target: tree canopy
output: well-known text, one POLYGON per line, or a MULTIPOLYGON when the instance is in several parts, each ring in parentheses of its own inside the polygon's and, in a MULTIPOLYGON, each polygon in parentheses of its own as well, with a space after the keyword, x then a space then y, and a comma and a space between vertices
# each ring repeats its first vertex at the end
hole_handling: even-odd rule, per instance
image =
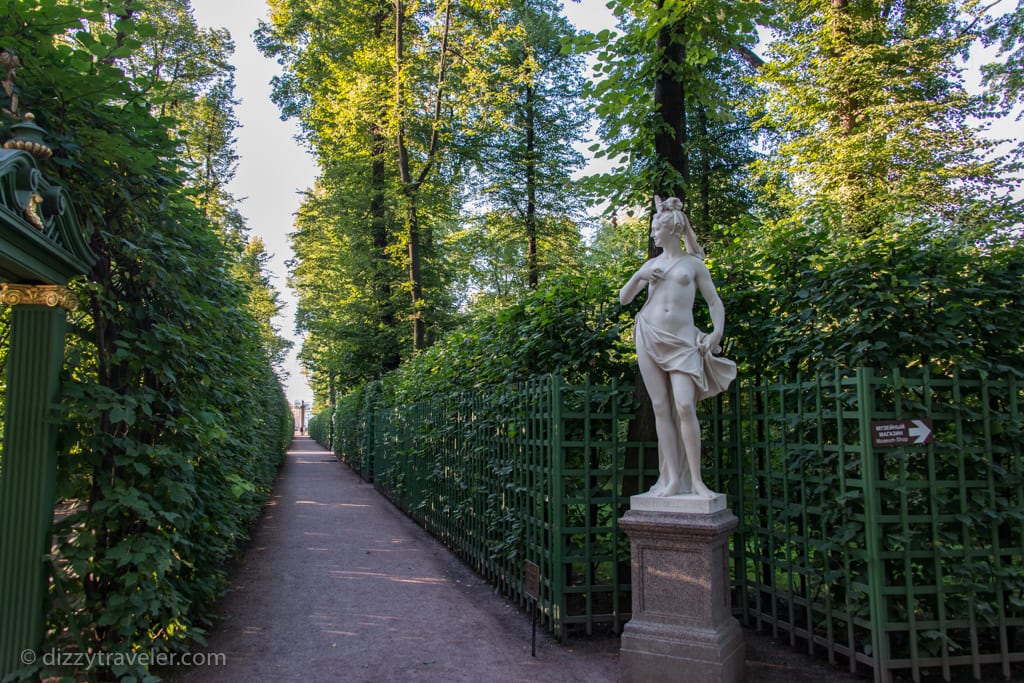
POLYGON ((334 5, 298 0, 274 0, 269 20, 258 31, 258 46, 283 64, 283 73, 275 79, 274 97, 285 116, 295 116, 320 162, 322 174, 303 202, 292 243, 297 256, 290 275, 300 297, 298 327, 307 334, 303 358, 317 358, 312 379, 319 396, 325 397, 332 376, 346 386, 382 375, 441 336, 470 302, 535 287, 541 276, 569 246, 579 246, 579 202, 569 175, 582 161, 572 144, 584 118, 577 103, 580 61, 560 50, 571 29, 550 1, 486 2, 371 2, 334 5))
MULTIPOLYGON (((311 370, 341 378, 341 388, 382 376, 452 329, 464 346, 550 277, 572 276, 584 270, 614 273, 608 259, 643 257, 628 240, 647 241, 630 216, 644 215, 654 193, 680 195, 709 253, 709 263, 727 302, 730 351, 757 373, 783 367, 808 370, 838 363, 988 362, 967 341, 991 334, 981 302, 1012 284, 1021 223, 1019 140, 999 141, 985 134, 990 121, 1012 115, 1019 96, 1019 9, 999 15, 991 7, 958 0, 937 0, 905 6, 866 0, 748 3, 617 0, 610 5, 617 25, 593 34, 573 31, 550 2, 420 2, 338 8, 282 0, 261 32, 264 50, 283 59, 276 95, 285 115, 298 116, 320 157, 353 159, 340 173, 330 162, 302 210, 317 216, 317 234, 300 218, 292 276, 300 288, 311 370), (965 268, 993 288, 966 308, 946 296, 965 268), (968 56, 983 44, 997 46, 998 61, 983 68, 986 86, 979 92, 967 88, 968 56), (588 150, 607 170, 579 178, 577 151, 589 135, 577 103, 586 103, 597 137, 588 150), (568 209, 585 201, 605 210, 599 226, 568 209), (435 321, 430 334, 403 326, 427 317, 435 321), (342 189, 357 200, 358 212, 337 205, 342 189), (403 11, 421 17, 407 35, 403 11), (416 282, 433 289, 430 297, 415 294, 416 282), (904 316, 922 331, 898 329, 904 316), (395 38, 406 40, 407 53, 396 52, 395 38), (887 288, 877 286, 880 273, 890 273, 887 288), (473 65, 461 63, 475 48, 473 65)), ((1009 367, 1021 348, 1013 344, 990 362, 1009 367)), ((417 373, 419 386, 429 386, 436 367, 417 373)))

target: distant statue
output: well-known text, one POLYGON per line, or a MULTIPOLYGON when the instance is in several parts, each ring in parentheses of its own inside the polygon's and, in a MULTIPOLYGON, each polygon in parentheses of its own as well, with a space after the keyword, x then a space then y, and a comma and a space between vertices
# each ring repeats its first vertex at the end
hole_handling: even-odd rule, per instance
POLYGON ((721 352, 720 344, 724 328, 724 308, 703 259, 705 255, 683 210, 680 199, 673 197, 663 201, 655 195, 656 213, 652 221, 651 233, 654 243, 664 251, 642 265, 620 291, 620 303, 628 305, 646 285, 649 296, 635 318, 634 334, 639 368, 655 414, 659 456, 659 477, 649 494, 664 497, 685 493, 710 498, 716 495, 704 483, 700 470, 701 436, 695 404, 702 399, 723 392, 736 377, 735 362, 713 355, 721 352), (693 316, 695 296, 698 289, 709 307, 713 330, 706 334, 696 327, 693 316))

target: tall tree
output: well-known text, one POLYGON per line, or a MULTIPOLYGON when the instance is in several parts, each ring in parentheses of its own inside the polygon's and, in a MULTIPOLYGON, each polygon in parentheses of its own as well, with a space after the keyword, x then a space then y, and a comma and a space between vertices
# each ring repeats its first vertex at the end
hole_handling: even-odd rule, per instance
MULTIPOLYGON (((345 187, 343 178, 321 178, 314 189, 305 196, 296 219, 296 231, 291 238, 295 256, 290 265, 290 284, 298 296, 296 326, 307 334, 300 357, 307 366, 316 369, 312 381, 317 398, 324 398, 318 388, 325 388, 324 380, 333 374, 343 388, 375 378, 396 367, 401 344, 408 339, 400 334, 407 329, 394 324, 401 306, 399 290, 382 297, 376 289, 380 272, 365 269, 375 238, 367 213, 367 201, 358 202, 353 193, 363 189, 363 176, 356 174, 352 187, 345 187)), ((385 282, 401 281, 402 274, 398 264, 388 261, 391 270, 385 282)))
POLYGON ((292 346, 292 342, 282 337, 276 319, 281 315, 284 305, 278 292, 271 281, 269 270, 270 255, 266 250, 262 238, 257 237, 249 240, 245 246, 234 268, 235 277, 244 286, 247 296, 247 311, 256 323, 260 334, 261 345, 265 352, 268 362, 280 373, 284 373, 283 366, 286 355, 292 346))
MULTIPOLYGON (((489 0, 478 2, 392 2, 319 3, 308 0, 273 0, 270 21, 260 27, 259 43, 264 53, 278 57, 286 71, 275 83, 275 97, 285 115, 299 118, 305 136, 319 157, 324 175, 306 201, 316 203, 306 224, 295 233, 296 251, 307 252, 298 241, 323 237, 340 248, 361 250, 335 256, 355 294, 334 299, 336 306, 352 306, 352 317, 338 316, 323 297, 313 292, 322 276, 296 262, 310 306, 302 305, 304 325, 327 326, 365 320, 367 311, 377 316, 370 328, 387 331, 393 340, 410 339, 413 352, 429 343, 431 327, 439 327, 455 299, 444 286, 449 271, 440 250, 461 206, 462 161, 477 123, 486 118, 491 101, 501 96, 493 93, 487 67, 512 32, 502 14, 506 3, 489 0), (396 331, 398 321, 412 321, 411 335, 396 331), (398 308, 395 295, 407 296, 407 303, 398 308), (395 278, 396 266, 404 270, 404 277, 395 278)), ((397 364, 397 355, 363 365, 385 371, 397 364)), ((376 349, 398 350, 395 344, 377 344, 376 349)), ((334 368, 335 374, 350 378, 351 371, 334 368)), ((322 292, 338 291, 327 282, 323 282, 322 292)))
POLYGON ((234 148, 235 132, 239 125, 234 113, 234 67, 229 61, 235 44, 226 30, 203 28, 197 25, 189 0, 162 0, 137 5, 133 11, 146 22, 148 39, 141 43, 133 59, 123 64, 126 73, 149 86, 148 100, 155 115, 175 118, 178 123, 171 130, 176 137, 180 152, 191 167, 188 171, 198 204, 210 219, 218 223, 232 247, 240 252, 245 242, 243 221, 234 205, 236 201, 225 188, 235 175, 238 158, 234 148))
POLYGON ((423 223, 424 193, 432 188, 442 196, 456 197, 447 193, 458 174, 458 138, 463 137, 480 112, 492 106, 494 92, 487 87, 494 54, 504 54, 506 40, 517 32, 502 14, 506 3, 499 0, 478 0, 474 2, 443 0, 435 3, 395 0, 393 100, 390 115, 390 129, 394 138, 408 272, 407 287, 411 296, 414 351, 424 348, 428 342, 426 317, 437 307, 423 296, 425 258, 436 245, 432 228, 423 223))
POLYGON ((229 70, 207 90, 178 108, 186 124, 181 133, 184 157, 191 163, 190 175, 195 193, 195 201, 209 219, 220 225, 225 237, 234 248, 241 249, 245 238, 244 220, 236 208, 237 201, 226 188, 237 172, 238 155, 235 150, 235 132, 240 125, 234 114, 234 106, 238 103, 234 96, 234 82, 233 71, 229 70))
POLYGON ((291 265, 291 281, 299 296, 297 323, 312 350, 325 348, 331 339, 343 340, 348 350, 328 357, 316 350, 319 363, 307 365, 315 375, 319 370, 354 380, 376 377, 397 366, 404 336, 398 325, 409 309, 396 298, 402 293, 400 244, 395 209, 394 145, 388 130, 393 40, 394 2, 379 0, 343 3, 315 3, 304 0, 274 0, 269 21, 261 24, 256 39, 263 53, 277 57, 285 72, 274 79, 273 97, 285 116, 296 118, 305 139, 317 157, 322 174, 315 187, 305 195, 292 238, 296 258, 291 265), (351 283, 349 290, 338 286, 341 282, 351 283), (349 316, 344 309, 354 305, 349 316))
MULTIPOLYGON (((961 309, 962 300, 983 290, 995 293, 1017 274, 1010 264, 1019 249, 1011 235, 1022 222, 1021 205, 1013 197, 1019 165, 977 129, 993 113, 985 96, 972 96, 964 86, 964 57, 975 42, 985 6, 953 0, 895 3, 855 0, 777 1, 774 38, 758 76, 763 94, 755 106, 767 156, 755 169, 761 201, 760 223, 735 227, 736 246, 723 261, 726 272, 723 296, 734 291, 742 334, 737 337, 737 353, 749 354, 751 371, 775 374, 784 365, 792 371, 879 364, 980 363, 976 352, 994 332, 979 311, 961 309), (951 281, 960 281, 964 288, 949 299, 951 281), (981 260, 986 264, 966 270, 962 264, 981 260)), ((996 307, 1017 305, 1014 296, 996 307)))
POLYGON ((577 49, 596 52, 595 78, 588 90, 603 143, 591 146, 597 158, 607 158, 615 164, 610 171, 590 178, 590 188, 601 200, 609 200, 613 209, 647 205, 652 193, 682 197, 688 211, 698 210, 704 226, 730 223, 750 206, 744 191, 744 170, 752 158, 753 138, 740 104, 750 93, 744 80, 760 61, 751 50, 757 41, 755 19, 764 13, 760 3, 706 0, 690 3, 637 0, 617 0, 609 5, 618 19, 619 34, 608 29, 576 41, 577 49))
MULTIPOLYGON (((486 216, 483 228, 495 220, 507 230, 509 221, 495 214, 509 213, 512 223, 521 226, 518 232, 522 243, 519 267, 525 271, 525 284, 536 289, 543 267, 551 267, 563 255, 556 244, 578 242, 579 236, 570 217, 579 216, 581 196, 571 176, 582 167, 583 157, 573 146, 588 122, 580 96, 583 89, 581 57, 562 50, 562 43, 575 35, 571 26, 559 13, 559 4, 550 0, 521 0, 511 3, 502 16, 515 31, 491 64, 490 88, 499 95, 484 124, 487 132, 473 140, 475 175, 469 185, 493 214, 486 216), (546 240, 553 242, 553 254, 541 255, 540 244, 546 240)), ((499 244, 505 242, 499 229, 490 236, 499 244)))
POLYGON ((975 38, 965 28, 970 5, 954 0, 894 3, 871 0, 822 0, 814 2, 778 2, 777 39, 771 47, 771 59, 759 73, 765 92, 760 123, 777 134, 765 172, 766 187, 778 191, 770 200, 781 205, 789 225, 812 224, 838 235, 857 239, 877 231, 893 231, 913 223, 930 222, 938 229, 961 228, 970 223, 983 230, 999 218, 992 214, 1007 206, 999 197, 1006 191, 1013 167, 997 157, 995 143, 979 136, 970 118, 989 113, 983 98, 971 96, 963 86, 963 59, 975 38))
POLYGON ((136 56, 124 64, 126 73, 149 85, 151 106, 154 114, 177 122, 170 129, 195 202, 207 218, 217 226, 226 246, 237 260, 233 272, 245 285, 249 298, 248 310, 260 323, 266 356, 278 372, 282 372, 283 355, 292 344, 281 337, 272 320, 281 308, 279 297, 266 272, 268 259, 261 240, 250 241, 244 219, 238 209, 236 200, 226 188, 235 176, 238 161, 235 132, 240 125, 233 109, 238 103, 234 93, 234 67, 229 60, 235 43, 225 29, 201 28, 196 22, 189 0, 163 0, 140 5, 139 16, 146 22, 151 38, 142 43, 136 56))

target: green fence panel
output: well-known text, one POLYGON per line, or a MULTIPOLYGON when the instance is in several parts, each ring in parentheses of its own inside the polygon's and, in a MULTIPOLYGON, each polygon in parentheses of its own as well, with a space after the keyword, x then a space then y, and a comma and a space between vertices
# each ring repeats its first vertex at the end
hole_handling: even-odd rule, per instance
MULTIPOLYGON (((725 394, 700 404, 705 468, 715 489, 726 492, 740 523, 732 537, 733 606, 738 618, 809 652, 886 683, 895 676, 1009 678, 1024 659, 1024 465, 1021 384, 1012 378, 933 376, 925 370, 883 372, 861 368, 824 377, 736 382, 725 394), (881 447, 873 444, 875 421, 929 419, 935 434, 929 443, 881 447)), ((629 498, 657 476, 657 443, 629 441, 630 425, 637 408, 632 385, 572 386, 553 376, 419 405, 366 411, 340 403, 335 425, 337 454, 521 606, 527 606, 524 561, 540 567, 540 609, 545 627, 562 637, 602 627, 619 631, 631 610, 629 542, 616 523, 628 508, 629 498)))
POLYGON ((652 478, 657 474, 656 443, 633 444, 625 440, 634 405, 632 386, 571 386, 554 377, 544 377, 482 393, 451 396, 433 403, 376 410, 366 414, 339 402, 336 448, 339 459, 357 469, 385 495, 520 605, 527 606, 524 565, 528 560, 540 567, 540 611, 545 627, 563 637, 576 630, 591 634, 598 625, 618 631, 629 616, 629 544, 616 522, 628 507, 628 498, 645 475, 652 478))
POLYGON ((718 454, 718 481, 741 522, 733 537, 734 610, 741 619, 836 662, 843 660, 851 670, 868 669, 876 681, 891 681, 897 673, 918 680, 933 674, 948 680, 967 674, 978 681, 1012 677, 1014 663, 1024 661, 1024 461, 1022 454, 1021 385, 1012 378, 933 376, 926 372, 861 370, 808 381, 741 383, 712 403, 711 449, 718 454), (930 443, 874 446, 874 422, 929 420, 935 433, 930 443))
POLYGON ((555 456, 561 470, 553 481, 561 488, 556 499, 556 514, 562 523, 554 543, 560 552, 557 567, 563 601, 562 628, 578 623, 589 635, 596 624, 609 624, 618 631, 632 608, 629 587, 629 542, 618 527, 618 519, 629 509, 628 495, 637 491, 623 492, 626 459, 628 418, 632 415, 632 388, 624 392, 617 383, 609 387, 595 387, 589 383, 573 388, 556 379, 552 382, 557 395, 559 439, 555 456))

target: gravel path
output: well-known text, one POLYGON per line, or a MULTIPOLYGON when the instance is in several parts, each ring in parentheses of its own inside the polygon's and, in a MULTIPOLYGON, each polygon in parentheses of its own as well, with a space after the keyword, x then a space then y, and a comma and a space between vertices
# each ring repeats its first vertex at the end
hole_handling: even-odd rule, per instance
MULTIPOLYGON (((230 592, 215 608, 220 620, 204 652, 195 653, 216 663, 158 672, 168 680, 223 683, 297 681, 495 683, 535 681, 604 683, 618 681, 618 638, 574 638, 561 645, 538 628, 536 658, 530 655, 530 618, 495 594, 492 588, 367 484, 309 438, 297 437, 289 452, 264 516, 233 573, 230 592)), ((749 682, 856 681, 819 662, 809 659, 748 631, 749 682)))

